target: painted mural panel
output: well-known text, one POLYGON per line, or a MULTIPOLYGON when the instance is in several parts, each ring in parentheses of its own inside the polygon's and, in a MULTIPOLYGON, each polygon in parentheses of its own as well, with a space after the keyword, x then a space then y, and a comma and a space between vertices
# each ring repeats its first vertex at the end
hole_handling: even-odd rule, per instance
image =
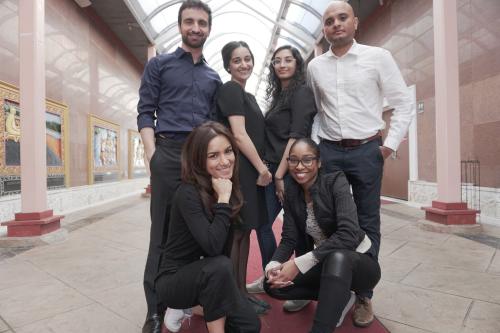
POLYGON ((88 143, 89 151, 89 184, 120 180, 120 129, 119 125, 113 123, 95 116, 96 115, 89 115, 89 127, 88 131, 89 135, 88 143))
MULTIPOLYGON (((15 194, 20 192, 21 141, 21 115, 22 111, 19 102, 19 92, 17 88, 6 83, 0 82, 0 196, 3 195, 15 194)), ((65 138, 68 115, 68 108, 63 104, 47 100, 46 103, 46 145, 47 174, 48 174, 47 183, 49 189, 60 188, 68 185, 67 180, 69 175, 69 171, 65 162, 68 151, 65 138)))

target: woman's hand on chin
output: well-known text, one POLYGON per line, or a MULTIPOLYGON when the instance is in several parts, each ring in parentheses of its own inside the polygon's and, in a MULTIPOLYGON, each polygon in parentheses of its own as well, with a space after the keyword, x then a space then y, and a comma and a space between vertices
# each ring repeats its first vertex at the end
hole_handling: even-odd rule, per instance
POLYGON ((216 178, 212 178, 212 185, 214 190, 217 194, 218 199, 218 203, 229 203, 229 201, 231 196, 232 188, 232 183, 230 179, 216 178))

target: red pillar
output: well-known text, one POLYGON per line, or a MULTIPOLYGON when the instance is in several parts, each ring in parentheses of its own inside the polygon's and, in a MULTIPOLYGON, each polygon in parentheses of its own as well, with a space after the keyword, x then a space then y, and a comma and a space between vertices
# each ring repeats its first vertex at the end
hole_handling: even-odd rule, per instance
POLYGON ((7 233, 9 237, 26 236, 35 236, 58 230, 62 216, 54 216, 52 210, 47 208, 47 181, 46 148, 45 107, 45 56, 44 33, 44 0, 35 1, 19 1, 19 34, 20 56, 20 98, 21 120, 21 212, 15 214, 15 220, 1 223, 7 227, 7 233))
POLYGON ((477 211, 468 209, 466 203, 461 202, 460 145, 459 83, 458 76, 459 65, 458 56, 457 9, 456 0, 433 0, 435 78, 436 124, 436 146, 438 199, 432 202, 432 207, 425 207, 427 220, 447 225, 454 225, 475 224, 477 211))

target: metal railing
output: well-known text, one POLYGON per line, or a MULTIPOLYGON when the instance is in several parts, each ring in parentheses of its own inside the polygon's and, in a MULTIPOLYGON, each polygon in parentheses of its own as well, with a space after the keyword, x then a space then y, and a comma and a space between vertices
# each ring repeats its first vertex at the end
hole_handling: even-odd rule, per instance
POLYGON ((469 209, 474 209, 480 211, 481 198, 480 187, 480 162, 477 160, 462 160, 461 163, 461 196, 462 202, 466 202, 469 209))

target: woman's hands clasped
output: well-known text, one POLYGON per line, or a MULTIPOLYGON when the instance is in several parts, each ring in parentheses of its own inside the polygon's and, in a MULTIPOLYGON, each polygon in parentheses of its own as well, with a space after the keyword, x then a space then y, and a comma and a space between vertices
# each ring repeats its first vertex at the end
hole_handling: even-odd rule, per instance
POLYGON ((270 284, 270 288, 280 288, 287 287, 293 285, 293 281, 300 271, 299 270, 293 259, 286 262, 279 266, 272 269, 268 273, 268 283, 270 284))

